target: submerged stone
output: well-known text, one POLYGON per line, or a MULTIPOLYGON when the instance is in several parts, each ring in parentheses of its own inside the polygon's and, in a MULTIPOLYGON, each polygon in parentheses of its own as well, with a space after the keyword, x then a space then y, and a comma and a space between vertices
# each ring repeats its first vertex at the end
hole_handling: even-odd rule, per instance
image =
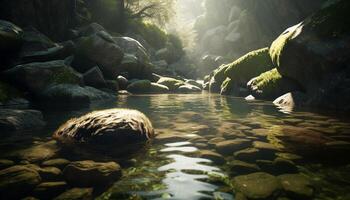
POLYGON ((248 147, 251 143, 251 141, 246 139, 237 139, 233 140, 229 140, 220 142, 215 145, 217 151, 223 154, 230 154, 234 153, 234 152, 248 147))
POLYGON ((314 190, 310 181, 308 178, 302 175, 298 174, 285 174, 278 177, 280 180, 283 187, 283 188, 291 198, 306 199, 308 199, 312 197, 314 193, 314 190))
POLYGON ((44 182, 36 186, 36 187, 33 191, 33 195, 41 199, 51 199, 56 196, 58 195, 67 189, 67 183, 63 181, 59 182, 44 182))
POLYGON ((78 118, 71 119, 64 124, 54 133, 53 138, 64 144, 68 144, 76 143, 93 145, 91 144, 102 145, 106 144, 113 145, 119 144, 121 145, 129 143, 136 143, 141 141, 145 141, 155 136, 154 130, 151 122, 144 114, 136 110, 122 109, 111 109, 107 110, 104 110, 92 112, 78 118))
POLYGON ((73 188, 66 191, 55 198, 53 199, 56 200, 81 200, 92 199, 93 188, 73 188))
POLYGON ((89 160, 85 161, 79 161, 73 162, 67 166, 65 168, 63 172, 65 180, 70 184, 76 186, 85 187, 103 185, 107 185, 114 181, 119 179, 121 176, 121 168, 117 163, 113 162, 102 163, 96 162, 89 160))

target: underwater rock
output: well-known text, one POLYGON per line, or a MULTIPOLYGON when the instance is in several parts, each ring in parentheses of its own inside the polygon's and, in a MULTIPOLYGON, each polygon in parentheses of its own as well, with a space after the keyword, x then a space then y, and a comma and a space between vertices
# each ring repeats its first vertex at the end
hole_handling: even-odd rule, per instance
POLYGON ((273 151, 265 151, 254 148, 248 148, 235 152, 234 155, 235 159, 239 159, 240 160, 249 162, 253 162, 256 160, 270 160, 275 158, 275 152, 273 151))
POLYGON ((4 109, 0 109, 0 128, 1 132, 9 132, 23 130, 35 129, 39 129, 45 126, 45 122, 43 120, 43 116, 41 112, 36 110, 24 110, 4 109))
POLYGON ((62 169, 67 165, 71 162, 70 161, 62 158, 56 158, 58 159, 53 159, 44 161, 44 162, 40 164, 45 167, 56 167, 60 169, 62 169))
POLYGON ((79 161, 73 162, 66 166, 63 172, 65 180, 71 185, 83 187, 86 187, 100 185, 107 185, 120 178, 121 176, 121 168, 117 163, 113 162, 102 163, 89 160, 85 161, 79 161))
POLYGON ((286 191, 288 196, 294 199, 294 198, 299 199, 309 199, 313 197, 314 191, 313 187, 309 179, 306 177, 300 174, 285 174, 283 175, 278 176, 278 177, 282 185, 284 190, 286 191))
POLYGON ((281 190, 281 185, 279 181, 276 177, 264 172, 258 172, 251 174, 238 176, 233 179, 233 183, 234 189, 236 192, 240 192, 249 199, 273 199, 274 195, 279 192, 280 188, 281 190))
POLYGON ((0 171, 0 198, 3 199, 12 199, 19 198, 24 196, 33 189, 37 185, 41 182, 41 178, 38 172, 28 167, 24 166, 17 165, 15 166, 4 169, 0 171))
POLYGON ((229 165, 231 172, 232 173, 238 175, 243 175, 253 173, 260 171, 260 169, 256 164, 248 163, 243 161, 237 160, 235 160, 231 162, 230 161, 229 165))
POLYGON ((216 144, 215 145, 216 150, 221 153, 227 155, 227 154, 231 154, 235 152, 236 151, 249 147, 251 143, 251 140, 245 139, 237 139, 233 140, 228 140, 220 142, 216 144))
POLYGON ((66 182, 62 181, 60 182, 45 182, 41 183, 34 188, 33 192, 33 196, 37 197, 40 199, 51 199, 56 196, 63 192, 67 189, 68 186, 66 182))
POLYGON ((223 156, 215 152, 208 150, 200 150, 199 153, 199 157, 202 158, 208 159, 214 162, 215 163, 220 165, 225 163, 225 160, 223 156))
POLYGON ((145 141, 155 136, 154 130, 151 122, 144 114, 136 110, 124 109, 111 109, 107 110, 104 110, 92 112, 78 118, 71 119, 64 124, 53 134, 53 138, 61 143, 68 144, 78 143, 79 144, 87 144, 91 145, 95 144, 105 145, 103 144, 115 145, 119 144, 124 145, 128 143, 136 143, 141 141, 145 141))
POLYGON ((66 191, 55 198, 53 199, 56 200, 88 200, 93 199, 92 197, 93 189, 91 188, 73 188, 66 191))

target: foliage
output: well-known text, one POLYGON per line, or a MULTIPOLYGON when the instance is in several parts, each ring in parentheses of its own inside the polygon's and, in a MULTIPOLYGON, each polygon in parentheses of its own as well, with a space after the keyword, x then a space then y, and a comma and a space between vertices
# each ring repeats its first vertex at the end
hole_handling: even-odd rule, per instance
POLYGON ((273 66, 269 53, 269 49, 268 48, 265 48, 261 49, 250 52, 242 57, 238 59, 229 65, 225 72, 225 76, 230 78, 236 82, 244 85, 251 79, 266 71, 270 70, 274 67, 273 66))

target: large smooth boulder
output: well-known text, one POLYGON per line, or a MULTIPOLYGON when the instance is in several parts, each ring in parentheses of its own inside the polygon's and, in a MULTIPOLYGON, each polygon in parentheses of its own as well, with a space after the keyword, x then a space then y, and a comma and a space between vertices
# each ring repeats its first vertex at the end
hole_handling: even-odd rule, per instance
POLYGON ((164 85, 168 87, 170 91, 174 91, 178 89, 181 86, 185 84, 184 81, 173 78, 167 77, 162 77, 156 82, 159 84, 164 85))
POLYGON ((125 53, 130 54, 131 54, 137 57, 140 62, 143 63, 149 62, 149 57, 150 57, 145 47, 143 47, 141 43, 138 41, 132 38, 128 37, 113 37, 113 39, 116 43, 118 45, 122 48, 125 53))
POLYGON ((11 58, 20 50, 22 42, 22 29, 8 21, 0 20, 0 70, 4 69, 6 68, 1 65, 5 64, 3 65, 9 64, 4 61, 8 61, 9 58, 11 58))
POLYGON ((24 166, 16 165, 17 166, 10 167, 0 171, 0 198, 3 199, 16 199, 24 196, 32 190, 37 185, 41 182, 41 178, 38 172, 28 167, 24 166))
POLYGON ((311 91, 316 89, 324 84, 328 85, 328 80, 333 79, 332 74, 343 70, 349 67, 350 57, 349 45, 344 45, 349 43, 350 39, 349 35, 350 31, 348 24, 350 23, 348 12, 350 8, 350 1, 342 0, 334 3, 329 6, 322 9, 302 22, 284 31, 272 44, 270 50, 271 57, 278 70, 282 75, 298 81, 306 90, 311 91))
POLYGON ((22 110, 4 109, 0 109, 0 128, 1 132, 6 132, 23 130, 34 129, 39 129, 44 127, 45 126, 45 122, 43 120, 43 116, 41 112, 40 111, 32 110, 22 110))
POLYGON ((71 119, 64 124, 54 133, 53 138, 64 144, 72 144, 72 143, 104 145, 104 144, 117 145, 117 144, 124 145, 128 143, 136 143, 141 141, 145 141, 155 136, 154 130, 151 122, 144 114, 136 110, 122 109, 111 109, 109 110, 95 111, 78 118, 71 119))
POLYGON ((83 76, 84 83, 89 86, 91 86, 97 88, 106 88, 106 82, 104 78, 103 74, 99 68, 98 66, 97 66, 93 68, 84 73, 83 76))
POLYGON ((71 185, 82 187, 96 186, 103 185, 107 185, 115 181, 121 177, 121 167, 117 163, 113 162, 108 162, 104 163, 96 162, 89 160, 84 161, 79 161, 73 162, 66 166, 63 172, 65 180, 71 185))
POLYGON ((77 47, 76 52, 77 56, 89 59, 90 60, 98 65, 103 73, 105 77, 114 78, 118 73, 118 67, 122 60, 124 56, 122 49, 115 43, 110 35, 104 31, 101 31, 97 33, 86 37, 80 38, 77 43, 77 47))
POLYGON ((82 80, 82 76, 69 66, 68 66, 64 60, 55 60, 57 61, 41 62, 32 63, 21 65, 16 66, 6 71, 5 72, 6 78, 12 83, 35 94, 37 94, 41 92, 49 86, 57 84, 81 84, 82 80))
POLYGON ((273 100, 280 96, 289 92, 293 92, 299 90, 300 88, 296 82, 289 78, 283 77, 280 75, 276 68, 275 68, 271 70, 263 73, 259 75, 259 76, 252 79, 247 83, 247 86, 250 91, 254 97, 263 99, 272 100, 273 100))
POLYGON ((198 87, 190 84, 185 83, 187 84, 180 86, 177 90, 177 92, 182 93, 196 93, 201 92, 201 88, 198 87))

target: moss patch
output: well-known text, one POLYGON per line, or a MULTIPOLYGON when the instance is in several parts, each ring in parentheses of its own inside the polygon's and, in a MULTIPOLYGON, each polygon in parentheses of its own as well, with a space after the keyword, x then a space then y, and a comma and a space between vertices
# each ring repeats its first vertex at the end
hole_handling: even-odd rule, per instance
POLYGON ((273 68, 273 65, 269 54, 269 50, 268 48, 264 48, 262 49, 261 49, 250 52, 242 57, 238 59, 229 65, 225 72, 225 76, 230 78, 237 83, 245 85, 250 79, 259 75, 260 74, 273 68))

